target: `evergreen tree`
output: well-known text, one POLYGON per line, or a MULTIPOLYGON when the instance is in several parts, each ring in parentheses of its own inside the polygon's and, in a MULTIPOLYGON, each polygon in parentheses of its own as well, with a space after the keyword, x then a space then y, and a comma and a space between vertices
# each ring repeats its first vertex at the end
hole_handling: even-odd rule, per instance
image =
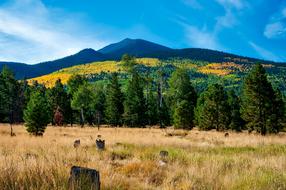
POLYGON ((133 127, 138 126, 143 126, 146 124, 145 109, 145 100, 143 90, 143 80, 137 71, 133 70, 131 75, 131 79, 128 82, 125 100, 124 103, 124 120, 126 125, 129 126, 133 127))
POLYGON ((190 109, 190 103, 185 100, 181 100, 176 106, 174 112, 174 124, 175 128, 191 129, 193 126, 193 117, 189 117, 192 115, 193 115, 193 111, 194 110, 190 109))
POLYGON ((229 128, 238 132, 240 132, 243 128, 243 121, 241 117, 240 110, 240 101, 238 97, 233 90, 230 90, 228 93, 228 102, 230 110, 230 115, 231 119, 230 121, 229 128))
POLYGON ((95 85, 97 86, 92 86, 93 96, 93 102, 90 103, 91 105, 90 109, 87 110, 86 115, 86 119, 90 125, 93 125, 95 122, 98 126, 101 124, 105 117, 105 113, 104 112, 105 108, 105 104, 106 100, 105 91, 103 85, 99 84, 95 85))
POLYGON ((24 112, 24 119, 26 128, 29 133, 38 136, 44 135, 43 134, 50 120, 50 118, 49 113, 50 115, 49 109, 50 109, 44 93, 40 91, 34 91, 31 95, 30 99, 28 103, 27 107, 24 112))
POLYGON ((81 125, 83 128, 84 126, 85 120, 85 116, 86 112, 89 112, 92 108, 93 110, 93 103, 95 98, 94 93, 90 86, 87 85, 87 84, 79 87, 78 89, 79 90, 74 93, 73 98, 71 104, 72 108, 80 111, 81 125))
POLYGON ((67 82, 67 89, 68 95, 69 93, 72 97, 74 93, 77 92, 80 86, 87 84, 87 78, 83 77, 85 76, 79 75, 72 75, 68 81, 67 82))
MULTIPOLYGON (((84 85, 88 83, 87 78, 81 75, 72 75, 68 81, 67 82, 67 90, 68 96, 67 100, 69 104, 71 105, 72 102, 71 102, 74 95, 74 93, 78 91, 79 87, 84 85)), ((77 115, 80 115, 78 111, 79 110, 73 110, 70 105, 67 110, 66 111, 66 115, 68 116, 71 126, 73 125, 74 121, 75 120, 77 115)), ((81 118, 80 116, 79 118, 81 118)))
POLYGON ((249 131, 255 130, 263 135, 264 135, 268 132, 270 133, 275 132, 279 132, 282 118, 283 117, 279 110, 283 109, 283 104, 279 95, 273 89, 271 83, 267 79, 267 75, 265 70, 261 64, 257 64, 250 72, 245 78, 242 93, 242 106, 241 110, 242 114, 242 118, 243 118, 249 131))
POLYGON ((51 102, 51 106, 53 114, 55 114, 56 110, 61 110, 61 112, 63 119, 64 122, 67 123, 69 119, 70 113, 69 113, 71 109, 70 106, 70 100, 68 95, 65 89, 63 84, 62 84, 60 79, 58 80, 57 80, 54 86, 50 91, 49 98, 51 102))
POLYGON ((107 120, 107 123, 113 126, 117 126, 122 124, 122 122, 121 118, 124 111, 123 103, 124 99, 123 94, 121 91, 121 87, 118 80, 118 76, 117 73, 113 73, 111 76, 109 83, 107 87, 106 100, 106 108, 105 112, 107 120))
POLYGON ((190 81, 190 77, 186 69, 177 69, 172 75, 169 81, 170 88, 169 89, 168 95, 169 95, 172 114, 172 116, 175 127, 180 128, 186 128, 190 129, 194 127, 194 109, 196 104, 197 96, 197 95, 190 81), (184 123, 180 123, 179 121, 184 121, 184 123), (182 111, 183 107, 186 111, 182 111), (188 117, 186 118, 183 117, 188 117), (182 125, 181 127, 179 126, 182 125))
POLYGON ((199 98, 196 109, 196 119, 200 129, 204 130, 208 130, 215 129, 218 131, 220 131, 228 129, 230 119, 229 106, 227 100, 228 100, 227 95, 224 90, 223 86, 222 86, 218 84, 213 84, 208 87, 207 90, 202 93, 199 98))

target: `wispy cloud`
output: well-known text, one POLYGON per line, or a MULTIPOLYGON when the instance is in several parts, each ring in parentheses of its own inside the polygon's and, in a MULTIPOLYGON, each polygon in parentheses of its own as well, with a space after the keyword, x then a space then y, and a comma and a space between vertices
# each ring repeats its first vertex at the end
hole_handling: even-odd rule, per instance
POLYGON ((76 18, 72 20, 71 16, 59 10, 48 9, 40 0, 15 0, 1 7, 0 8, 0 39, 2 43, 0 50, 0 61, 18 61, 32 63, 53 59, 72 54, 86 47, 98 48, 103 46, 106 42, 99 40, 94 36, 89 36, 88 34, 74 30, 73 28, 80 28, 80 24, 76 23, 76 18), (64 19, 57 19, 59 18, 66 18, 64 19))
POLYGON ((286 38, 286 7, 284 7, 277 13, 273 15, 268 23, 265 27, 264 32, 264 36, 268 38, 269 39, 273 39, 286 38))
POLYGON ((203 9, 203 7, 199 2, 198 0, 182 0, 183 3, 195 9, 203 9))
POLYGON ((236 13, 250 6, 246 1, 242 0, 216 0, 217 3, 221 5, 224 9, 225 10, 225 14, 222 16, 217 17, 216 30, 219 30, 224 27, 230 28, 238 24, 238 21, 236 13))
POLYGON ((283 60, 270 51, 262 47, 251 41, 250 40, 249 44, 258 54, 258 55, 262 57, 266 60, 278 61, 278 62, 283 60))
POLYGON ((216 50, 224 50, 224 49, 220 44, 218 41, 217 37, 213 32, 209 31, 208 31, 206 27, 200 28, 197 27, 192 25, 181 22, 179 23, 184 27, 185 31, 185 35, 189 45, 192 47, 204 48, 216 50))

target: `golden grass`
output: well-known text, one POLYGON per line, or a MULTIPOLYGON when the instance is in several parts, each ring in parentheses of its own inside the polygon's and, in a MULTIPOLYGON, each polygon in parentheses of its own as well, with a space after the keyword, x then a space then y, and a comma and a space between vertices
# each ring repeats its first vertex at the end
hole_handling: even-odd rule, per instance
POLYGON ((285 134, 262 137, 258 135, 244 133, 240 134, 232 133, 226 138, 223 133, 213 131, 203 132, 195 130, 189 131, 180 131, 153 129, 103 128, 99 131, 94 128, 68 128, 48 127, 43 137, 33 137, 28 135, 23 126, 15 126, 16 137, 9 137, 9 126, 0 124, 0 189, 66 189, 71 166, 76 165, 98 169, 101 176, 102 189, 135 189, 154 189, 171 190, 180 189, 184 190, 197 189, 286 189, 286 138, 285 134), (102 152, 96 151, 95 140, 99 133, 106 141, 106 150, 102 152), (160 150, 168 150, 167 165, 161 166, 159 162, 159 154, 160 150), (81 145, 79 149, 73 149, 73 142, 77 139, 81 139, 81 145))

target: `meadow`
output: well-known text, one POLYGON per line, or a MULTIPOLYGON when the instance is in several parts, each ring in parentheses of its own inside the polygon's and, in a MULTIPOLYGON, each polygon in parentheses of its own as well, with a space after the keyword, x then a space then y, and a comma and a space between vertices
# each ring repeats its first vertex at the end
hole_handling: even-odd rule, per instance
POLYGON ((129 189, 133 190, 148 189, 168 190, 211 189, 262 189, 269 190, 286 189, 286 133, 275 135, 262 136, 255 134, 229 132, 229 136, 225 138, 225 133, 213 131, 199 131, 195 129, 190 131, 167 129, 163 130, 154 128, 101 128, 98 132, 97 128, 85 127, 48 127, 43 137, 30 136, 22 125, 14 126, 15 137, 10 137, 10 130, 9 125, 0 124, 0 189, 6 190, 15 189, 30 189, 34 190, 67 189, 70 168, 74 165, 97 169, 101 176, 101 186, 103 190, 120 190, 129 189), (106 140, 106 150, 100 151, 96 150, 95 141, 99 134, 106 140), (169 154, 164 163, 160 161, 159 151, 166 150, 169 154), (77 139, 81 139, 81 146, 75 150, 72 142, 77 139))

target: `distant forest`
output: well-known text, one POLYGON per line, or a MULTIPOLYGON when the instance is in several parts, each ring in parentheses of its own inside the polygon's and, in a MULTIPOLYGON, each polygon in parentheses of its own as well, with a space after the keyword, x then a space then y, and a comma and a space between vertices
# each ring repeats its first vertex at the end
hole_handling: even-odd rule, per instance
MULTIPOLYGON (((265 68, 260 64, 255 64, 244 77, 242 83, 237 84, 236 88, 225 88, 225 84, 218 81, 208 83, 205 87, 200 89, 196 88, 192 82, 192 72, 183 68, 173 68, 168 74, 163 67, 158 66, 156 73, 151 76, 143 72, 136 62, 136 58, 125 54, 121 60, 125 74, 115 73, 108 75, 108 81, 104 83, 91 82, 83 75, 73 75, 68 81, 66 85, 62 84, 61 80, 57 80, 53 88, 47 88, 43 85, 36 82, 30 84, 25 80, 17 81, 9 67, 4 67, 0 75, 0 122, 13 124, 24 122, 28 132, 34 135, 43 135, 45 129, 48 124, 63 126, 79 124, 83 127, 87 124, 91 126, 98 126, 105 124, 115 127, 142 127, 158 125, 161 129, 172 125, 177 129, 191 129, 196 126, 201 130, 210 130, 214 129, 218 131, 233 130, 239 132, 243 130, 255 131, 263 135, 270 133, 277 133, 285 129, 285 116, 286 111, 284 93, 269 81, 265 68), (126 85, 122 86, 121 78, 126 78, 126 85)), ((13 133, 11 124, 11 136, 13 133)))

